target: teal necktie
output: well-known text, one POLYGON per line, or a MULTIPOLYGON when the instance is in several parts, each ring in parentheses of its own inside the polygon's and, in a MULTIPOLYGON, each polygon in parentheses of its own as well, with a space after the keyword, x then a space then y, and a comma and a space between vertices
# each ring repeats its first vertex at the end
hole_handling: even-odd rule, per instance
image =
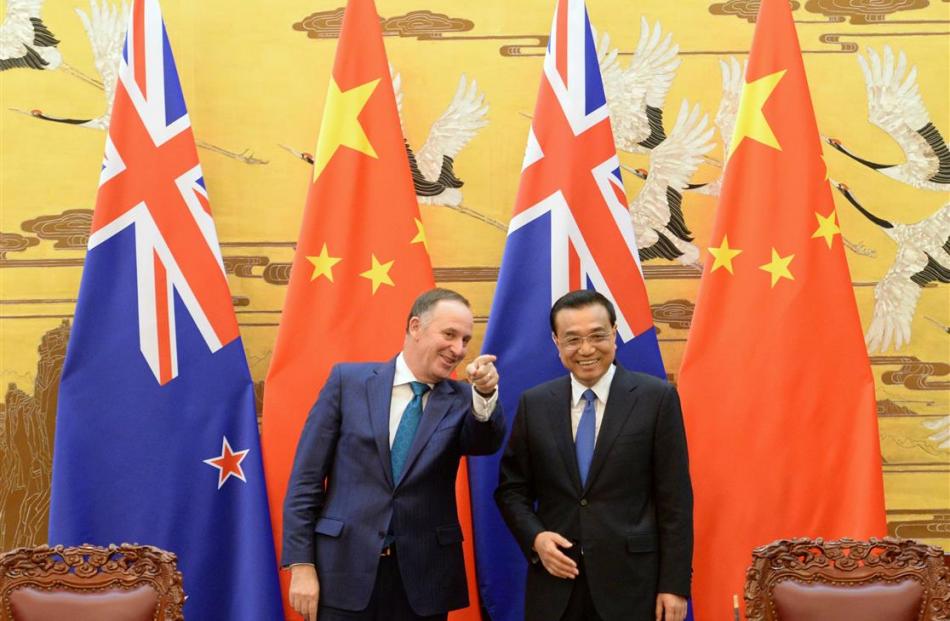
POLYGON ((422 416, 423 408, 423 396, 429 389, 428 385, 421 382, 414 381, 409 383, 413 393, 413 397, 406 407, 399 423, 391 449, 391 460, 394 485, 399 481, 422 416))

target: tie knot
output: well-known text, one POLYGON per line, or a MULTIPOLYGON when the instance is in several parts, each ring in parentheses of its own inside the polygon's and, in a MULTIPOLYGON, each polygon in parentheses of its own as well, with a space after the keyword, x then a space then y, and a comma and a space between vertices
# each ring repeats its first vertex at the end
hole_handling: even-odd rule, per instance
POLYGON ((410 386, 414 395, 418 397, 423 395, 431 389, 426 383, 415 381, 410 382, 410 386))
POLYGON ((589 404, 593 403, 597 398, 596 394, 590 389, 588 389, 582 394, 582 398, 589 404))

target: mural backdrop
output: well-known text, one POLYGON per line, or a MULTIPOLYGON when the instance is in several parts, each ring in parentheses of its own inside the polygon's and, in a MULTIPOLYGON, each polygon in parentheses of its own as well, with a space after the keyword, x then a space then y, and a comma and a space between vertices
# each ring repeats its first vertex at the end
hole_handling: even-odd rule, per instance
MULTIPOLYGON (((950 5, 947 0, 792 0, 838 212, 876 382, 889 531, 950 547, 950 156, 943 137, 950 131, 950 5)), ((45 541, 57 387, 79 283, 127 8, 116 0, 6 0, 0 41, 0 382, 0 549, 45 541)), ((196 136, 251 371, 261 388, 276 334, 342 11, 342 0, 246 2, 163 0, 163 6, 196 136)), ((460 290, 474 302, 479 342, 484 332, 516 188, 553 8, 551 0, 456 2, 445 0, 378 0, 407 142, 418 163, 414 174, 437 283, 460 290)), ((640 252, 665 364, 675 382, 706 251, 758 2, 751 0, 668 2, 661 0, 589 0, 634 223, 640 240, 653 240, 640 252)), ((848 438, 813 438, 817 450, 848 450, 848 438)))

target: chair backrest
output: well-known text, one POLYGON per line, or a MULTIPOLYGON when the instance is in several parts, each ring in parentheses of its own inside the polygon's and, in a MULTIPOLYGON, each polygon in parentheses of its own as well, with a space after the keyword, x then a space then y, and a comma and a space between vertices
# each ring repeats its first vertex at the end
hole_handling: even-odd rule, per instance
POLYGON ((104 548, 92 545, 19 548, 0 554, 0 621, 44 621, 55 619, 74 621, 182 621, 184 599, 182 576, 177 569, 177 559, 174 554, 151 546, 123 544, 104 548))
POLYGON ((859 619, 863 621, 946 621, 950 615, 950 583, 940 548, 889 537, 867 541, 807 539, 781 540, 753 550, 753 565, 748 569, 745 586, 746 617, 748 621, 831 621, 859 619))

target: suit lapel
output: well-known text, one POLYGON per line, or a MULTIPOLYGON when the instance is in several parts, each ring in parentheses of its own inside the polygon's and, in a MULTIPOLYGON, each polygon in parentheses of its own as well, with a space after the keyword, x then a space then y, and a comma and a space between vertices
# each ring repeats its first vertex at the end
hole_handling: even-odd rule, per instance
POLYGON ((421 452, 440 423, 446 415, 452 402, 455 392, 453 386, 447 381, 441 381, 434 386, 428 399, 407 458, 400 481, 404 480, 421 452))
POLYGON ((634 376, 616 364, 615 374, 608 393, 607 403, 600 429, 597 438, 590 468, 584 491, 588 491, 607 461, 607 456, 617 436, 634 409, 637 400, 633 393, 637 387, 634 376))
POLYGON ((550 426, 554 441, 561 456, 570 479, 576 490, 581 490, 580 474, 577 463, 576 454, 571 425, 571 385, 570 376, 565 376, 552 387, 550 410, 553 414, 550 426))
POLYGON ((395 358, 388 362, 380 365, 376 368, 367 380, 367 395, 371 425, 384 472, 389 483, 393 484, 392 469, 389 436, 389 423, 390 409, 395 371, 395 358))

